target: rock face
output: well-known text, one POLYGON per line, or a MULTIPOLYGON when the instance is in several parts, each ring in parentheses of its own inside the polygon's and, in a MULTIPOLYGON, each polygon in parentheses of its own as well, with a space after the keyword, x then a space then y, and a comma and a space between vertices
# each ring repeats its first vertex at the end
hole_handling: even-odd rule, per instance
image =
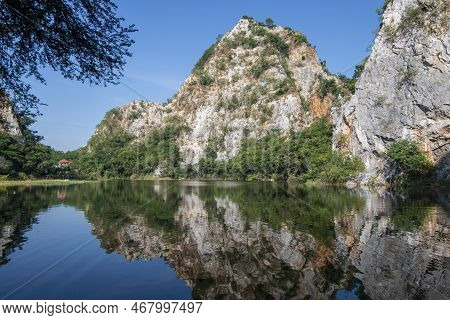
POLYGON ((356 92, 344 107, 343 113, 337 120, 333 143, 336 148, 345 149, 362 158, 366 167, 364 181, 374 180, 382 183, 388 180, 393 171, 387 165, 383 155, 391 143, 403 139, 415 140, 428 155, 430 159, 441 166, 441 176, 449 178, 450 124, 450 68, 448 20, 449 6, 447 0, 392 0, 387 2, 387 7, 383 17, 382 26, 370 56, 367 61, 361 77, 356 86, 356 92))
POLYGON ((5 132, 11 135, 16 136, 21 136, 21 131, 17 119, 14 114, 12 108, 7 99, 4 95, 3 96, 0 91, 0 132, 5 132))
POLYGON ((179 91, 168 103, 164 105, 140 101, 136 101, 111 111, 97 129, 96 134, 110 134, 112 127, 130 133, 139 139, 143 139, 153 130, 171 124, 181 124, 188 128, 178 139, 184 165, 191 164, 195 165, 203 157, 208 144, 214 141, 220 143, 217 160, 226 160, 236 155, 244 137, 260 137, 274 130, 284 133, 306 127, 317 118, 329 116, 331 107, 339 105, 350 95, 335 76, 329 74, 318 58, 316 52, 303 35, 288 28, 262 25, 250 18, 242 18, 234 28, 207 50, 195 67, 192 74, 186 79, 179 91), (334 80, 341 94, 339 95, 320 90, 325 82, 334 80))

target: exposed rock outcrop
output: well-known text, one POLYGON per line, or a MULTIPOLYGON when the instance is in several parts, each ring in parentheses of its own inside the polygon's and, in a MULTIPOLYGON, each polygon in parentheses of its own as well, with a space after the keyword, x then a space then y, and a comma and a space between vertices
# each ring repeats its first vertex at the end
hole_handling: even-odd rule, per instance
POLYGON ((18 121, 6 96, 0 91, 0 132, 5 132, 13 136, 20 136, 21 132, 18 121))
POLYGON ((387 2, 387 7, 383 16, 382 25, 361 77, 356 86, 356 92, 344 107, 343 115, 339 118, 334 138, 335 148, 345 149, 362 158, 367 169, 362 180, 383 183, 394 173, 387 164, 384 155, 391 143, 403 139, 417 141, 433 162, 441 165, 441 177, 449 177, 450 127, 450 66, 448 20, 449 4, 447 0, 393 0, 387 2))

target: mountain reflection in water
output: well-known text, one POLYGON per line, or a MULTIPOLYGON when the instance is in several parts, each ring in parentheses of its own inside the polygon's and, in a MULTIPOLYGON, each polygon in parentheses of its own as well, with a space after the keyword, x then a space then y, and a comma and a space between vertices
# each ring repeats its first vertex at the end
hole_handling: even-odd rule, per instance
MULTIPOLYGON (((449 270, 449 193, 445 192, 428 194, 422 190, 416 194, 395 195, 385 191, 350 190, 328 187, 282 186, 271 183, 115 181, 56 187, 11 187, 0 189, 0 280, 9 276, 7 272, 2 273, 2 265, 15 265, 14 252, 27 244, 27 233, 38 223, 39 215, 49 208, 65 205, 83 212, 102 248, 108 253, 118 253, 130 261, 163 258, 176 273, 177 278, 184 280, 192 290, 192 298, 200 299, 448 299, 450 295, 449 270)), ((69 273, 81 272, 77 270, 65 270, 69 273)))

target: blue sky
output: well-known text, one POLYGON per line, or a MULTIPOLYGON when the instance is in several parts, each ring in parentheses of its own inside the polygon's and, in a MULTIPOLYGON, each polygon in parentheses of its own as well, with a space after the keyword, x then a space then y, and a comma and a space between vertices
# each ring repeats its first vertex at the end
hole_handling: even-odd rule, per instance
POLYGON ((351 75, 355 64, 368 54, 368 50, 374 39, 373 31, 378 25, 378 18, 375 11, 384 0, 314 0, 283 0, 273 1, 261 0, 239 1, 235 0, 221 1, 202 0, 196 1, 182 1, 118 0, 118 14, 125 18, 127 23, 134 23, 139 31, 132 36, 136 42, 131 49, 133 56, 129 58, 122 81, 135 90, 130 89, 123 85, 103 87, 94 87, 74 81, 66 80, 57 73, 49 70, 43 71, 47 81, 46 86, 30 79, 34 92, 47 106, 40 108, 43 114, 32 128, 44 137, 44 143, 58 150, 71 150, 84 146, 107 111, 135 99, 146 98, 151 101, 162 102, 175 93, 205 49, 211 45, 219 34, 223 34, 230 30, 243 15, 250 15, 260 22, 271 16, 277 25, 288 26, 305 34, 317 50, 320 58, 326 60, 329 68, 332 72, 351 75))

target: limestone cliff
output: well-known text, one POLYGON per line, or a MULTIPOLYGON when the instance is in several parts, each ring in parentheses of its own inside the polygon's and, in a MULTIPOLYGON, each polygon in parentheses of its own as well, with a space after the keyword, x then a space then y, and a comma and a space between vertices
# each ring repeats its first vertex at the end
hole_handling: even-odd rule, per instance
POLYGON ((20 136, 21 132, 18 121, 6 96, 0 91, 0 132, 5 132, 11 135, 16 136, 20 136))
POLYGON ((275 130, 285 133, 298 130, 307 126, 320 117, 329 116, 331 108, 341 105, 350 95, 338 78, 329 73, 319 59, 316 52, 303 35, 288 28, 273 26, 267 26, 246 17, 239 21, 235 27, 207 50, 196 65, 192 73, 185 81, 176 95, 165 105, 141 101, 136 101, 111 111, 97 128, 96 135, 109 134, 115 130, 123 130, 133 135, 139 140, 143 139, 153 130, 175 122, 187 128, 179 137, 178 141, 184 165, 197 163, 204 155, 209 142, 216 141, 219 145, 217 160, 226 160, 236 155, 245 137, 260 137, 275 130))
POLYGON ((362 180, 384 183, 396 172, 389 166, 385 153, 391 143, 403 139, 417 141, 429 158, 441 167, 440 172, 441 177, 449 179, 450 123, 450 67, 448 22, 449 4, 447 0, 386 0, 386 9, 383 16, 382 25, 361 77, 356 86, 356 92, 344 107, 343 114, 337 118, 334 139, 334 147, 347 150, 361 157, 367 169, 362 180))

